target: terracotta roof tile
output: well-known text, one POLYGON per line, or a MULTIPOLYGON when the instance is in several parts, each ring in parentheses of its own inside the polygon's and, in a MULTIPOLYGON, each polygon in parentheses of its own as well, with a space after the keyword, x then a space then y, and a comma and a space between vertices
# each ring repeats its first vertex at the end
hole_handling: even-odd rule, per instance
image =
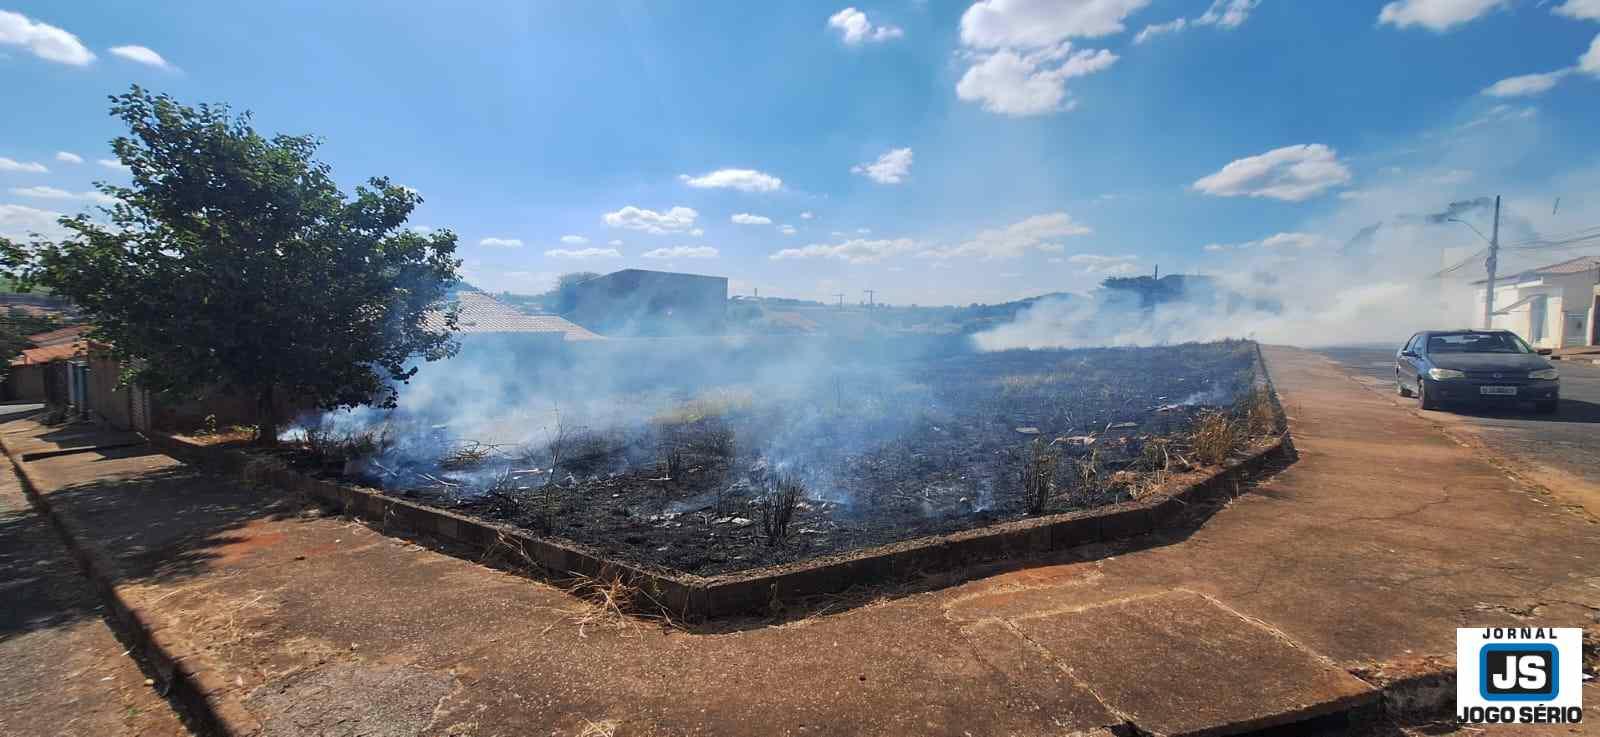
MULTIPOLYGON (((557 315, 531 315, 525 314, 485 294, 477 292, 462 292, 457 295, 459 333, 468 334, 499 333, 562 333, 565 340, 595 340, 603 337, 557 315)), ((430 317, 430 325, 442 326, 442 317, 435 315, 430 317)))

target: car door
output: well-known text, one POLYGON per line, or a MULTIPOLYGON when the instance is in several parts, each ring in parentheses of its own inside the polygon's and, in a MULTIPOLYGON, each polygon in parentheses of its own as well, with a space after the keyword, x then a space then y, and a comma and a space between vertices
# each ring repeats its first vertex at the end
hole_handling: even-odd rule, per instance
POLYGON ((1412 336, 1397 354, 1396 362, 1398 375, 1403 384, 1409 387, 1416 387, 1421 345, 1423 341, 1423 334, 1419 333, 1412 336))

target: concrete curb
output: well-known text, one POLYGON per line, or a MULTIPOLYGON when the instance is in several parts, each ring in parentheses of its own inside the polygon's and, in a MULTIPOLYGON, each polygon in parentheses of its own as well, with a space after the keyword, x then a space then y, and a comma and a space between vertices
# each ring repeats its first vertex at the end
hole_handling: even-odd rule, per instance
POLYGON ((229 693, 229 685, 215 673, 200 668, 189 644, 173 635, 174 629, 140 612, 119 594, 117 589, 114 564, 82 541, 88 538, 78 521, 53 506, 38 487, 18 454, 0 437, 0 445, 16 472, 26 497, 48 520, 106 605, 123 636, 153 669, 164 695, 181 705, 192 726, 205 733, 235 737, 248 737, 259 732, 262 725, 229 693))

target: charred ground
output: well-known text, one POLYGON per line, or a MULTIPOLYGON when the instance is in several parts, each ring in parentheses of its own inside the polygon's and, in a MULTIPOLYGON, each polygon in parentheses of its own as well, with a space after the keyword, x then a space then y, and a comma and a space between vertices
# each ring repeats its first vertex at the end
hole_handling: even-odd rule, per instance
POLYGON ((709 575, 798 560, 1040 514, 1090 508, 1132 498, 1160 483, 1168 472, 1220 462, 1265 428, 1265 394, 1255 388, 1253 343, 1228 341, 1145 348, 969 352, 889 366, 845 366, 794 385, 746 384, 674 389, 669 399, 634 397, 640 416, 596 430, 573 412, 528 419, 543 424, 540 440, 497 444, 494 438, 457 438, 448 426, 419 427, 396 422, 341 434, 315 428, 285 453, 294 463, 399 496, 589 545, 626 561, 709 575))

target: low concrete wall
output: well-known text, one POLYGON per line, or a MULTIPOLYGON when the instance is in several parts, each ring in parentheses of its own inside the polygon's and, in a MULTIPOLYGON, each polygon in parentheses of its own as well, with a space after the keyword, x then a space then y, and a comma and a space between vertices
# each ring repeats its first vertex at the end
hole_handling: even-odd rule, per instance
POLYGON ((1163 488, 1143 498, 1098 508, 1019 520, 943 535, 931 536, 798 562, 712 576, 702 576, 619 561, 592 547, 387 496, 376 490, 320 479, 239 450, 208 447, 171 435, 151 434, 152 443, 176 457, 305 494, 347 514, 375 522, 382 529, 400 529, 444 539, 484 555, 499 551, 537 565, 555 582, 579 576, 605 579, 620 578, 640 587, 679 618, 695 620, 762 611, 771 602, 837 592, 865 584, 906 579, 923 574, 955 570, 981 562, 1028 557, 1097 542, 1119 540, 1184 526, 1187 511, 1234 494, 1248 476, 1288 456, 1291 450, 1286 423, 1257 346, 1255 362, 1256 385, 1270 392, 1279 434, 1224 466, 1175 476, 1163 488))

